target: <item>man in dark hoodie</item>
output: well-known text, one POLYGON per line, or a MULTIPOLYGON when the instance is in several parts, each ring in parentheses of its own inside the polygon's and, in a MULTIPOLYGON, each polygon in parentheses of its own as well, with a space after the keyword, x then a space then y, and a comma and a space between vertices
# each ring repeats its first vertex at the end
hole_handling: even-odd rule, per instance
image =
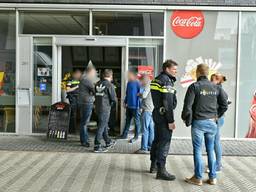
POLYGON ((94 93, 95 95, 95 87, 93 83, 93 82, 97 75, 95 68, 92 66, 88 66, 85 71, 85 72, 82 76, 79 87, 79 101, 81 116, 80 139, 81 145, 86 147, 90 147, 90 145, 88 141, 88 133, 87 126, 90 121, 91 116, 93 109, 93 104, 95 100, 94 93))
POLYGON ((111 108, 113 106, 116 104, 116 95, 114 85, 111 83, 113 78, 113 71, 109 69, 105 69, 103 73, 103 78, 96 84, 95 91, 96 103, 95 101, 96 107, 96 112, 98 116, 98 127, 94 143, 94 152, 105 152, 114 145, 115 145, 115 141, 114 141, 109 138, 108 131, 108 124, 110 116, 111 108), (104 140, 106 145, 104 148, 101 144, 102 137, 104 140))

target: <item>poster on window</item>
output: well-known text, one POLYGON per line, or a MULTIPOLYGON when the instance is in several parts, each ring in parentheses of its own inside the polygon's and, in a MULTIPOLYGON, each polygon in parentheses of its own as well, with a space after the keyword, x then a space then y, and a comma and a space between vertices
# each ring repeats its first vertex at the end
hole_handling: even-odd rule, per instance
POLYGON ((256 92, 255 90, 253 97, 251 106, 249 112, 250 116, 250 120, 248 134, 247 132, 246 138, 256 138, 256 92))
POLYGON ((37 75, 42 77, 46 76, 44 77, 49 77, 50 75, 50 68, 46 67, 38 67, 38 74, 37 75))
POLYGON ((142 66, 138 66, 138 75, 139 79, 142 75, 147 75, 151 78, 149 79, 153 79, 154 75, 154 70, 153 66, 149 66, 141 65, 142 66))

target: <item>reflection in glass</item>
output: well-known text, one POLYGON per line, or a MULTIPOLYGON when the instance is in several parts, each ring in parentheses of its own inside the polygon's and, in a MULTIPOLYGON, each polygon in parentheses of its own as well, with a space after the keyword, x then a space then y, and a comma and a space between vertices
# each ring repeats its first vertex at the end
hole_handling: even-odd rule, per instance
POLYGON ((153 75, 155 75, 159 73, 160 69, 160 65, 162 64, 163 60, 163 44, 162 40, 142 39, 130 39, 129 48, 129 67, 128 65, 129 70, 135 71, 138 72, 138 66, 152 66, 153 68, 153 75))
POLYGON ((146 66, 153 66, 156 62, 156 56, 157 58, 156 51, 156 47, 130 47, 129 50, 129 70, 137 70, 137 67, 141 65, 146 66))
POLYGON ((48 45, 36 45, 38 44, 34 45, 34 80, 34 88, 33 111, 33 133, 45 133, 47 128, 48 118, 48 116, 52 100, 52 46, 48 45))
MULTIPOLYGON (((236 91, 236 86, 237 50, 238 26, 238 12, 208 11, 203 11, 205 22, 203 30, 199 35, 191 39, 183 39, 175 35, 171 28, 166 28, 166 59, 172 59, 178 62, 179 65, 176 85, 177 92, 178 104, 175 112, 176 118, 176 126, 182 128, 175 131, 175 136, 182 137, 189 137, 191 134, 189 129, 185 129, 184 124, 180 118, 180 116, 182 109, 182 103, 188 86, 196 80, 196 66, 201 63, 209 64, 210 72, 211 73, 219 72, 224 74, 227 78, 227 82, 224 83, 223 86, 233 104, 229 105, 229 109, 225 116, 225 124, 221 131, 223 137, 234 137, 235 131, 235 113, 236 91)), ((171 17, 172 12, 168 12, 167 18, 171 17)), ((166 22, 166 26, 169 25, 169 18, 166 22)))
POLYGON ((241 32, 240 51, 241 49, 240 58, 240 73, 239 90, 238 117, 238 137, 245 137, 256 138, 256 45, 256 13, 243 12, 241 20, 241 32))
POLYGON ((37 13, 33 12, 21 12, 20 17, 20 33, 25 34, 55 34, 78 35, 88 35, 89 33, 89 15, 87 12, 79 13, 75 12, 61 13, 41 12, 37 13))
POLYGON ((148 13, 128 12, 93 12, 93 35, 112 35, 135 36, 163 36, 163 32, 164 14, 162 13, 148 13))
POLYGON ((9 12, 0 12, 0 132, 15 132, 15 13, 9 12))

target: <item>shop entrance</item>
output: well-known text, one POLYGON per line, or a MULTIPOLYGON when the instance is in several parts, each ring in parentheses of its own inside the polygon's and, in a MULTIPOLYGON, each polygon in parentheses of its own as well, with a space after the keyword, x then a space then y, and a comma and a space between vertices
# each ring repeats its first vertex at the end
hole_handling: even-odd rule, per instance
MULTIPOLYGON (((124 123, 124 108, 120 107, 124 98, 125 86, 126 82, 125 75, 128 69, 128 47, 127 38, 95 37, 74 37, 66 36, 44 37, 36 37, 29 35, 19 36, 19 48, 17 68, 17 83, 16 87, 17 91, 16 110, 16 121, 17 133, 27 135, 36 133, 45 134, 47 130, 48 116, 51 104, 64 100, 61 87, 63 78, 65 73, 71 72, 76 68, 84 70, 90 60, 96 68, 100 76, 103 69, 110 68, 114 71, 115 84, 118 98, 118 104, 116 110, 116 118, 115 129, 117 133, 120 133, 124 123)), ((96 117, 93 116, 94 126, 96 117)), ((78 124, 79 126, 79 117, 78 124)))
MULTIPOLYGON (((122 74, 122 47, 113 46, 62 46, 61 50, 62 54, 61 59, 62 69, 61 67, 62 77, 62 81, 61 85, 62 87, 61 100, 64 101, 69 102, 66 91, 66 85, 72 78, 72 73, 75 71, 79 71, 84 72, 84 71, 89 63, 93 65, 96 69, 98 73, 98 78, 100 78, 104 69, 112 69, 114 74, 113 75, 113 83, 114 83, 117 96, 117 105, 112 108, 109 126, 112 134, 116 135, 120 133, 121 113, 121 106, 122 74)), ((74 126, 71 130, 73 134, 75 133, 79 133, 80 116, 79 113, 79 105, 76 111, 77 115, 76 114, 74 126)), ((89 127, 92 131, 96 128, 97 114, 93 113, 89 127)))
MULTIPOLYGON (((98 37, 56 37, 54 40, 53 50, 56 48, 56 54, 52 53, 56 56, 56 62, 57 70, 52 72, 55 73, 57 77, 57 79, 52 81, 57 81, 57 85, 56 89, 53 89, 53 102, 58 101, 62 101, 66 99, 61 88, 62 81, 65 74, 71 72, 76 69, 84 70, 90 61, 94 65, 98 73, 98 76, 100 76, 103 70, 108 68, 113 70, 114 74, 114 82, 118 99, 118 103, 114 111, 115 122, 113 126, 116 134, 119 134, 122 130, 124 126, 124 109, 121 105, 124 99, 125 93, 125 88, 126 80, 125 75, 128 70, 128 42, 126 38, 98 37)), ((96 120, 97 116, 94 114, 91 122, 89 128, 96 128, 96 120)), ((78 113, 77 124, 76 129, 79 129, 79 115, 78 113)), ((111 122, 113 123, 113 119, 111 122)))

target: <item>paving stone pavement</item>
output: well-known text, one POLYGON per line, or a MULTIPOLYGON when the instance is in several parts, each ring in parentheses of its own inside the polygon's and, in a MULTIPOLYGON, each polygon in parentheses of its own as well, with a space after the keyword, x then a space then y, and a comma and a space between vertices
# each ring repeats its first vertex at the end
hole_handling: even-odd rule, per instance
POLYGON ((105 154, 85 153, 51 152, 37 152, 15 151, 0 151, 0 192, 161 192, 248 192, 256 192, 256 157, 237 157, 225 156, 223 160, 224 168, 223 172, 218 175, 218 183, 215 187, 205 184, 201 187, 190 185, 183 181, 184 178, 192 175, 193 165, 192 160, 192 156, 170 155, 167 162, 167 168, 178 177, 176 181, 172 182, 156 180, 154 175, 148 173, 148 169, 150 163, 148 155, 134 154, 127 154, 109 153, 105 154))
MULTIPOLYGON (((0 150, 17 151, 37 151, 60 152, 91 152, 93 148, 87 148, 80 146, 79 140, 79 136, 70 136, 67 141, 59 141, 49 140, 44 136, 18 136, 4 135, 0 135, 0 150)), ((222 140, 223 148, 223 155, 228 156, 256 156, 256 140, 222 140)), ((192 155, 192 147, 190 139, 173 139, 171 145, 170 154, 183 155, 192 155)), ((129 144, 128 140, 117 140, 117 143, 114 148, 108 152, 115 153, 135 153, 140 147, 140 140, 132 144, 129 144)), ((91 147, 93 145, 93 138, 91 135, 91 147)))

